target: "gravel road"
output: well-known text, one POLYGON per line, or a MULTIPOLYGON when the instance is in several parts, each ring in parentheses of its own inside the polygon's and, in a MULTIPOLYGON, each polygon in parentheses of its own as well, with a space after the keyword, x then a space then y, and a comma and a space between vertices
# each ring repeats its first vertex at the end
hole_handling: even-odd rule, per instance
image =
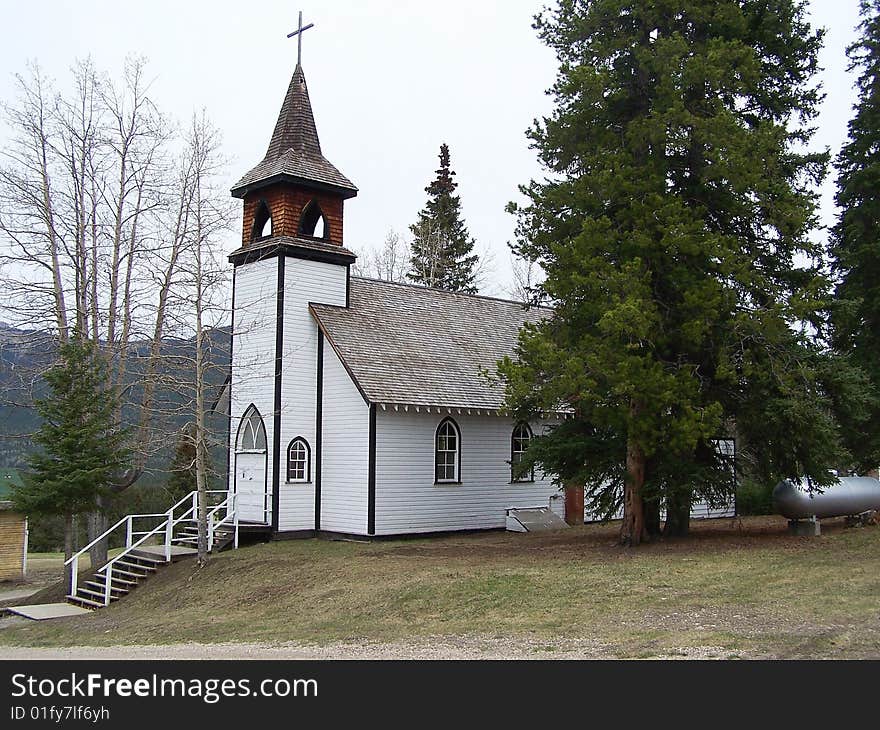
MULTIPOLYGON (((448 637, 433 639, 427 638, 414 641, 387 643, 340 643, 318 646, 287 643, 280 644, 236 643, 208 644, 177 644, 162 646, 124 646, 45 648, 0 646, 0 659, 51 659, 60 660, 83 659, 165 659, 188 660, 209 659, 232 660, 281 659, 320 660, 330 659, 353 660, 371 660, 416 659, 420 660, 491 659, 619 659, 614 647, 573 640, 558 641, 500 638, 448 637)), ((730 651, 719 647, 688 647, 678 652, 662 654, 651 658, 674 659, 720 659, 730 657, 730 651)))

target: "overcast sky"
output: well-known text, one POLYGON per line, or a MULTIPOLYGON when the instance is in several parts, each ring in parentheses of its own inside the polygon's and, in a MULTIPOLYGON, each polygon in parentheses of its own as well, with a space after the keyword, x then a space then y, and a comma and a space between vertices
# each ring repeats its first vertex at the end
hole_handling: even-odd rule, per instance
MULTIPOLYGON (((324 155, 361 189, 358 197, 346 203, 345 244, 361 251, 380 244, 390 227, 404 234, 425 201, 424 188, 434 176, 440 142, 449 143, 466 221, 480 248, 493 251, 495 275, 483 291, 502 295, 510 277, 507 243, 513 236, 514 218, 503 211, 506 203, 517 196, 517 186, 541 173, 524 133, 534 117, 550 112, 550 100, 544 93, 555 77, 555 56, 538 42, 530 19, 546 3, 529 0, 447 0, 439 2, 376 0, 250 0, 153 0, 135 3, 118 0, 38 1, 0 0, 0 101, 13 99, 12 76, 34 58, 61 87, 68 83, 68 68, 75 58, 91 55, 100 69, 116 74, 128 53, 147 56, 157 102, 165 112, 184 122, 195 109, 205 108, 222 134, 229 159, 229 185, 262 159, 295 64, 296 43, 285 35, 296 27, 297 11, 316 26, 304 34, 303 62, 324 155)), ((813 23, 829 30, 821 59, 826 96, 815 144, 838 152, 855 97, 844 53, 858 21, 858 0, 811 0, 813 23)), ((823 190, 823 219, 833 221, 833 180, 823 190)), ((228 250, 237 247, 237 234, 230 234, 228 250)))

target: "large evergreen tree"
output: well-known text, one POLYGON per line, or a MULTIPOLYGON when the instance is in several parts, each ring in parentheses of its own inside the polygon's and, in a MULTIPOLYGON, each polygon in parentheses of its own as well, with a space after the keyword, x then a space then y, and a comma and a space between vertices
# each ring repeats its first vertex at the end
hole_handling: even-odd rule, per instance
POLYGON ((594 504, 610 510, 624 503, 621 543, 634 545, 660 529, 659 506, 667 507, 667 534, 685 533, 692 498, 715 499, 731 486, 729 459, 715 446, 718 438, 737 436, 739 464, 765 480, 804 474, 827 484, 827 466, 844 457, 828 382, 838 372, 809 335, 822 325, 829 285, 816 264, 822 252, 807 237, 815 222, 815 186, 825 172, 826 155, 805 153, 820 95, 814 80, 822 34, 809 27, 803 0, 668 0, 662 3, 633 3, 628 0, 563 0, 535 20, 540 37, 558 54, 559 74, 552 91, 556 109, 528 133, 549 175, 522 188, 528 203, 510 208, 519 215, 516 253, 541 264, 547 275, 541 291, 556 307, 553 317, 522 332, 515 360, 501 362, 510 410, 520 418, 565 409, 570 417, 530 449, 530 456, 565 483, 586 483, 594 504))
POLYGON ((443 143, 440 149, 440 167, 436 172, 437 178, 425 189, 429 197, 425 208, 419 213, 417 222, 410 227, 413 237, 412 243, 411 269, 407 276, 415 283, 456 292, 477 293, 475 267, 479 257, 473 253, 474 243, 461 217, 461 197, 455 194, 458 185, 454 178, 456 173, 451 170, 449 148, 443 143))
POLYGON ((855 466, 874 469, 880 461, 880 320, 880 0, 861 0, 860 37, 848 50, 852 70, 858 70, 859 99, 854 117, 849 124, 849 137, 838 158, 837 203, 840 209, 839 221, 833 232, 832 250, 835 270, 839 278, 836 294, 838 300, 833 314, 834 340, 837 349, 867 374, 874 395, 865 418, 843 410, 855 466))
POLYGON ((19 510, 28 514, 65 517, 65 554, 68 559, 74 551, 74 520, 77 515, 94 510, 100 496, 107 496, 114 477, 123 466, 127 457, 122 446, 125 432, 116 425, 116 404, 112 389, 108 387, 106 365, 96 346, 76 333, 60 345, 58 363, 43 376, 49 390, 45 397, 35 400, 35 407, 42 420, 33 440, 41 448, 31 453, 28 459, 29 472, 25 476, 24 485, 13 491, 13 500, 19 510))

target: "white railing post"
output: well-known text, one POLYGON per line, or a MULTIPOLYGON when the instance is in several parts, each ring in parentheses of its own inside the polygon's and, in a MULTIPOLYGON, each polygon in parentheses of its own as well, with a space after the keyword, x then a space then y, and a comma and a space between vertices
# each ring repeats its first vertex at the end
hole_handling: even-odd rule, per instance
POLYGON ((133 523, 132 515, 128 515, 127 519, 126 530, 126 548, 130 547, 132 543, 133 523))
POLYGON ((173 526, 174 522, 173 515, 173 510, 169 510, 167 514, 167 519, 165 533, 165 540, 164 544, 165 560, 167 562, 171 562, 171 545, 173 534, 173 526))
POLYGON ((211 552, 213 548, 214 534, 214 527, 213 518, 207 520, 207 546, 208 552, 211 552))
POLYGON ((78 575, 78 562, 79 558, 77 554, 73 559, 71 566, 70 595, 75 596, 77 591, 78 575))
POLYGON ((112 576, 113 564, 111 563, 106 566, 105 577, 106 582, 105 584, 104 605, 109 606, 111 599, 112 580, 112 576))
POLYGON ((234 549, 238 549, 239 541, 239 518, 238 511, 236 508, 236 495, 234 492, 231 498, 233 512, 234 526, 234 549))

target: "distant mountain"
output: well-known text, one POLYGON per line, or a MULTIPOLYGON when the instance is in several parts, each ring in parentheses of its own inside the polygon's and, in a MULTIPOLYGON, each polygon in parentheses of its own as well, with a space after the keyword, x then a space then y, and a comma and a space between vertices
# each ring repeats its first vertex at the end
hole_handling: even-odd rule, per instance
MULTIPOLYGON (((53 363, 56 352, 53 338, 42 332, 20 330, 0 321, 0 467, 24 467, 26 455, 33 446, 29 436, 39 427, 39 417, 31 406, 32 399, 44 390, 38 375, 53 363)), ((176 443, 175 435, 192 419, 186 408, 186 397, 160 385, 156 393, 156 404, 159 411, 152 424, 157 433, 169 435, 166 442, 148 462, 148 469, 163 470, 170 461, 176 443)), ((209 405, 215 401, 229 371, 230 327, 224 327, 208 331, 208 353, 210 365, 207 376, 209 384, 209 405)), ((168 338, 163 343, 163 377, 191 383, 194 378, 193 358, 195 350, 195 339, 168 338)), ((149 342, 133 343, 130 354, 127 381, 130 388, 129 401, 139 403, 149 348, 149 342)), ((224 414, 216 414, 208 420, 214 440, 225 444, 228 430, 228 417, 224 414)), ((212 450, 213 463, 221 468, 225 460, 225 449, 217 447, 212 450)), ((133 422, 138 416, 136 408, 124 409, 126 419, 133 422)))

